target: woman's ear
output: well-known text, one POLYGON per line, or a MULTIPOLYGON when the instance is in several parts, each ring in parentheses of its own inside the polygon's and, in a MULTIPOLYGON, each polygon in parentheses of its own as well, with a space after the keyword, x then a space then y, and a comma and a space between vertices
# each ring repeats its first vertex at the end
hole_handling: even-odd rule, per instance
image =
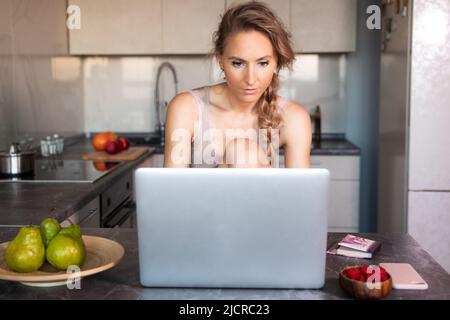
POLYGON ((216 56, 216 60, 218 61, 219 66, 222 71, 224 70, 223 67, 223 60, 221 56, 216 56))

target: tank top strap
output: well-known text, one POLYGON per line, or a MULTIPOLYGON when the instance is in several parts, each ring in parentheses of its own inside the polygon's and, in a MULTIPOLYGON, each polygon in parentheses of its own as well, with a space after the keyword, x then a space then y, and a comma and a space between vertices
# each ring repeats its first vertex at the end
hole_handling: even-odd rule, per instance
MULTIPOLYGON (((198 112, 197 124, 196 129, 196 133, 201 135, 208 127, 208 110, 207 110, 209 102, 209 88, 206 86, 204 89, 203 95, 198 92, 199 91, 193 90, 189 90, 194 99, 198 112)), ((194 134, 192 142, 198 138, 194 134)))
POLYGON ((286 109, 285 108, 287 101, 286 99, 280 96, 279 97, 278 102, 277 104, 279 108, 280 108, 282 112, 285 112, 286 109))
POLYGON ((199 113, 199 121, 202 117, 202 110, 203 108, 202 103, 203 103, 201 98, 197 92, 193 90, 189 90, 188 92, 192 95, 199 113))

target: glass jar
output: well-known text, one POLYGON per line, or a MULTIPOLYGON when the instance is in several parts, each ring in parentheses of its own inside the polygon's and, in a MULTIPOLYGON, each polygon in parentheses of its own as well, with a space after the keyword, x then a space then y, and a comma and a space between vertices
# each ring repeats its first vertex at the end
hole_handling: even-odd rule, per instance
POLYGON ((56 133, 53 135, 53 139, 56 146, 56 154, 61 154, 63 153, 64 145, 64 139, 63 137, 56 133))

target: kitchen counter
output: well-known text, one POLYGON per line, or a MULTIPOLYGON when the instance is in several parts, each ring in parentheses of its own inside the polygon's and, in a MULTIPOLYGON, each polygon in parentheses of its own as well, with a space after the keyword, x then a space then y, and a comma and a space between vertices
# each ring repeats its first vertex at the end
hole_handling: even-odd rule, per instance
MULTIPOLYGON (((6 226, 32 224, 38 225, 42 219, 49 216, 56 218, 58 221, 62 221, 87 204, 125 174, 129 173, 143 161, 152 154, 153 149, 151 149, 135 161, 123 161, 115 167, 110 172, 93 183, 66 182, 0 182, 0 226, 6 226)), ((80 160, 84 154, 93 150, 89 140, 82 138, 76 143, 66 147, 60 158, 66 160, 80 160)))
POLYGON ((41 183, 9 182, 2 182, 0 185, 0 226, 24 225, 28 224, 37 225, 46 217, 51 216, 61 222, 88 203, 97 196, 99 193, 92 184, 84 183, 41 183))
POLYGON ((346 139, 344 135, 338 134, 323 134, 320 141, 312 140, 311 151, 311 155, 360 155, 360 149, 352 143, 346 139))
MULTIPOLYGON (((292 299, 347 299, 351 298, 343 292, 338 283, 339 270, 348 265, 375 264, 382 262, 410 262, 429 285, 429 290, 397 290, 393 289, 386 299, 450 299, 450 275, 426 252, 408 235, 359 234, 362 236, 381 241, 383 246, 373 260, 368 260, 328 255, 326 263, 326 284, 321 290, 247 289, 215 289, 171 288, 142 288, 139 282, 139 272, 137 238, 136 229, 83 229, 84 234, 104 237, 112 239, 122 244, 125 249, 125 256, 117 266, 109 270, 81 279, 81 290, 70 290, 65 286, 43 288, 29 287, 19 283, 0 280, 0 299, 97 299, 101 300, 110 299, 202 299, 206 300, 221 299, 273 299, 277 300, 292 299)), ((19 228, 0 228, 0 242, 12 240, 19 228)), ((328 240, 329 246, 345 235, 340 233, 328 233, 328 240)))
MULTIPOLYGON (((320 142, 313 140, 311 146, 311 155, 360 155, 361 152, 359 148, 349 141, 346 138, 344 134, 326 134, 322 134, 320 142)), ((136 145, 143 146, 155 146, 155 153, 161 154, 165 153, 162 147, 149 143, 148 141, 155 140, 155 138, 151 136, 145 137, 147 136, 143 135, 133 135, 129 136, 130 141, 136 145)), ((284 155, 284 149, 280 148, 280 155, 284 155)))
MULTIPOLYGON (((62 221, 81 208, 103 192, 110 185, 135 168, 154 153, 163 153, 162 147, 151 147, 148 152, 135 161, 122 162, 109 173, 94 183, 58 183, 16 182, 0 182, 0 226, 22 225, 29 224, 39 224, 44 217, 51 216, 62 221)), ((343 135, 335 134, 326 135, 322 136, 321 144, 313 144, 311 155, 355 155, 360 153, 360 149, 347 141, 343 135)), ((64 160, 81 160, 83 154, 92 151, 91 141, 82 135, 71 138, 71 144, 66 146, 63 154, 59 157, 64 160)), ((142 136, 129 136, 132 145, 151 145, 152 139, 138 138, 142 136)))

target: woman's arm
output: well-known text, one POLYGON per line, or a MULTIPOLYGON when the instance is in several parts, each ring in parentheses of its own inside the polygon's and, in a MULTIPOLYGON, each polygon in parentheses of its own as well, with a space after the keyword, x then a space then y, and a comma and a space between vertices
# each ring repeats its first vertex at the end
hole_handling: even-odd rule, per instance
POLYGON ((286 111, 283 118, 285 124, 282 130, 285 154, 285 168, 310 168, 310 152, 312 137, 311 121, 309 112, 301 105, 289 101, 286 105, 286 111))
POLYGON ((189 167, 191 160, 191 142, 194 131, 194 123, 197 117, 197 113, 192 96, 188 92, 183 92, 174 97, 169 104, 166 115, 165 145, 164 154, 164 167, 182 167, 189 167))

